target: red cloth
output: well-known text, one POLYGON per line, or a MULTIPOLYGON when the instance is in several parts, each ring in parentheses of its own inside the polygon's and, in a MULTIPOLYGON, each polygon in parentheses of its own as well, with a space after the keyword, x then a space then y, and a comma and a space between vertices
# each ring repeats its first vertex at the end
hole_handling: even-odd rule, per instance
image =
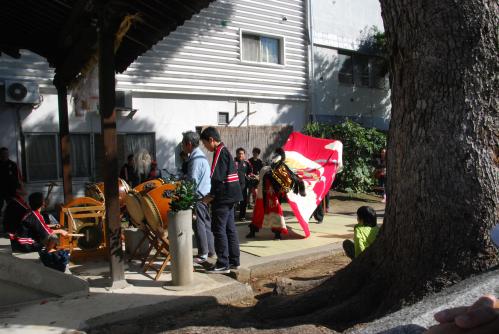
POLYGON ((307 195, 303 197, 290 191, 287 195, 290 205, 304 232, 307 238, 310 234, 308 221, 311 216, 318 205, 329 191, 336 174, 342 166, 342 152, 343 146, 341 142, 336 140, 315 138, 294 131, 289 137, 283 148, 286 154, 286 165, 292 170, 304 181, 307 195))

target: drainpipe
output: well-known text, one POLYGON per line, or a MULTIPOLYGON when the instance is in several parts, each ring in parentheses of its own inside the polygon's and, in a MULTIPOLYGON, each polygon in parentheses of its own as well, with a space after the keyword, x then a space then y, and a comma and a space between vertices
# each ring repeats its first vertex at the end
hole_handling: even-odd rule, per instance
POLYGON ((308 106, 308 121, 312 121, 316 120, 315 109, 315 89, 314 66, 314 58, 313 45, 314 41, 313 36, 313 23, 312 4, 312 0, 305 0, 305 9, 307 25, 307 33, 308 45, 308 75, 309 79, 308 92, 309 97, 308 106))

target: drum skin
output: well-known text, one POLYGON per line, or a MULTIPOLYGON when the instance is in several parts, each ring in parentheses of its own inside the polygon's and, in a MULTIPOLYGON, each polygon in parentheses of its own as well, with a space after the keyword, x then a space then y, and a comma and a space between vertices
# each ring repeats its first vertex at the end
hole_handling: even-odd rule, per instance
POLYGON ((82 237, 78 238, 77 244, 79 248, 83 250, 87 250, 96 249, 100 246, 103 240, 103 232, 101 224, 93 224, 84 224, 78 228, 77 233, 85 235, 82 237))
MULTIPOLYGON (((85 191, 85 195, 89 197, 93 198, 101 202, 105 202, 104 189, 104 182, 88 185, 85 191)), ((128 184, 123 179, 119 178, 118 182, 119 188, 119 198, 120 208, 125 208, 125 201, 126 195, 130 188, 128 184)))
POLYGON ((158 187, 166 183, 164 181, 163 179, 154 179, 142 183, 133 188, 133 190, 141 194, 142 195, 145 193, 149 192, 149 191, 158 187))
POLYGON ((165 184, 161 186, 150 191, 141 198, 141 203, 144 215, 150 227, 156 230, 158 230, 160 227, 166 230, 167 226, 167 218, 168 212, 170 208, 171 196, 173 192, 176 188, 176 184, 165 184))
POLYGON ((141 226, 143 221, 145 218, 141 203, 142 195, 138 192, 134 190, 130 190, 127 194, 125 200, 126 204, 126 208, 130 216, 135 224, 141 226))
POLYGON ((150 191, 166 183, 161 179, 154 179, 142 183, 135 187, 127 193, 125 200, 127 210, 130 216, 136 225, 141 226, 143 221, 145 218, 142 207, 141 202, 142 196, 146 194, 150 191))

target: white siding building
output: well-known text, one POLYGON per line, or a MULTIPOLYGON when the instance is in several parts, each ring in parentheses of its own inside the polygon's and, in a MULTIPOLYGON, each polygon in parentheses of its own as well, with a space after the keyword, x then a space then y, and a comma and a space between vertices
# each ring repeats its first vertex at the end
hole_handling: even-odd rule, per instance
MULTIPOLYGON (((319 120, 332 121, 346 117, 360 120, 369 126, 387 127, 388 90, 373 88, 358 76, 356 57, 364 55, 356 54, 361 29, 375 25, 382 29, 379 5, 376 0, 217 0, 137 59, 124 73, 117 75, 117 90, 124 92, 134 112, 124 111, 119 112, 117 123, 120 165, 128 154, 145 147, 156 157, 159 167, 173 171, 176 167, 178 148, 182 132, 206 125, 224 125, 232 127, 290 125, 299 131, 311 117, 319 120), (338 82, 339 72, 346 74, 347 83, 338 82), (313 19, 309 22, 307 8, 311 1, 313 19), (309 48, 310 35, 313 39, 313 49, 309 48), (351 57, 350 67, 342 66, 351 57), (312 24, 312 34, 306 29, 312 24), (309 62, 313 63, 313 75, 309 62), (313 79, 308 85, 311 74, 313 79), (348 78, 350 68, 352 75, 348 78)), ((48 180, 61 180, 62 170, 59 157, 57 92, 51 81, 55 74, 44 59, 25 50, 19 60, 5 55, 0 56, 0 136, 0 146, 9 147, 12 160, 17 161, 28 183, 28 191, 43 190, 48 180), (8 103, 4 98, 10 83, 15 81, 38 84, 41 100, 39 104, 8 103)), ((71 101, 69 120, 72 150, 72 170, 75 196, 83 195, 85 183, 99 178, 102 149, 100 145, 100 117, 96 111, 78 112, 71 101)), ((62 202, 62 186, 55 189, 56 202, 62 202)), ((366 63, 371 66, 369 56, 366 63)))
MULTIPOLYGON (((117 89, 126 92, 136 112, 120 111, 117 123, 119 136, 118 141, 120 162, 124 161, 127 154, 139 148, 145 148, 154 153, 160 167, 175 170, 177 148, 182 132, 206 125, 227 125, 233 127, 268 125, 291 125, 299 131, 307 121, 308 78, 305 2, 300 0, 217 0, 140 57, 122 74, 117 75, 117 89)), ((8 135, 1 138, 1 145, 9 148, 12 157, 22 168, 29 185, 29 190, 42 189, 47 181, 60 179, 61 168, 58 156, 58 110, 56 90, 52 83, 54 73, 43 58, 24 51, 20 59, 13 59, 5 55, 0 58, 0 85, 10 81, 34 82, 38 84, 42 100, 39 105, 5 103, 3 98, 0 99, 0 131, 8 135)), ((73 175, 76 195, 82 195, 84 183, 99 178, 101 149, 99 140, 100 120, 97 112, 78 113, 71 102, 69 124, 71 134, 73 175)))

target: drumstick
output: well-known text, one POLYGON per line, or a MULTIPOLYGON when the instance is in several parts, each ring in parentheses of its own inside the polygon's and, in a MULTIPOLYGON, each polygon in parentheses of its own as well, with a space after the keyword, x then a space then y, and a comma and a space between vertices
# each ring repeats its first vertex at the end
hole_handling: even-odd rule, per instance
POLYGON ((68 233, 67 236, 72 237, 83 237, 86 235, 82 234, 68 233))

